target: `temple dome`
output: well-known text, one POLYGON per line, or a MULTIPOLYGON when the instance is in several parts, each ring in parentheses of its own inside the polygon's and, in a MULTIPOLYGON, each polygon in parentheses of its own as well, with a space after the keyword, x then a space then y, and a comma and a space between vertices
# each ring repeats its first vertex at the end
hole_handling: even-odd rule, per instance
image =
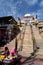
POLYGON ((32 15, 30 14, 28 14, 28 13, 24 15, 24 17, 28 17, 32 15))

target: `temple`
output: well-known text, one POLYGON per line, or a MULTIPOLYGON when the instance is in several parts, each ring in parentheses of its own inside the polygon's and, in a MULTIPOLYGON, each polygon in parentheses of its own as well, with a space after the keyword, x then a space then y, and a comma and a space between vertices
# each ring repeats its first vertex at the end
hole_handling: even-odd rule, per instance
POLYGON ((13 38, 17 33, 18 28, 17 23, 13 17, 11 16, 8 16, 4 17, 0 17, 0 43, 6 42, 5 43, 10 41, 12 38, 13 40, 13 38))

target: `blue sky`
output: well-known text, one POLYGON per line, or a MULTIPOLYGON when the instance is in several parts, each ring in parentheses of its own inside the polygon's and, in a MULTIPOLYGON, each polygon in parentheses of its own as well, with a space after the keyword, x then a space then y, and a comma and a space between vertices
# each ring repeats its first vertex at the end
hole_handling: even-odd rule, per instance
POLYGON ((16 20, 19 16, 20 18, 23 17, 26 13, 30 13, 32 15, 36 15, 37 14, 38 15, 38 19, 43 20, 43 0, 0 0, 0 17, 5 16, 7 16, 12 15, 16 20))

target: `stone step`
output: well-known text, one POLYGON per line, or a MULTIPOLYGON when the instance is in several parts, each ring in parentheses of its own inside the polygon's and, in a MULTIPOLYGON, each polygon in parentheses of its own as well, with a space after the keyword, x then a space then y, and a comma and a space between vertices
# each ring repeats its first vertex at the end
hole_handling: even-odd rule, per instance
POLYGON ((29 57, 31 54, 31 52, 29 53, 23 51, 23 52, 18 53, 24 57, 29 57))

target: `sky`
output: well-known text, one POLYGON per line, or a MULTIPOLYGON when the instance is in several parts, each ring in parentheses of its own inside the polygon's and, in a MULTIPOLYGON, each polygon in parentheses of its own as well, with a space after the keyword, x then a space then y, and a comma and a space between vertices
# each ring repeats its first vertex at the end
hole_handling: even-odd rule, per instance
POLYGON ((12 16, 17 20, 18 17, 22 18, 24 15, 28 13, 32 15, 36 15, 37 14, 39 20, 43 20, 43 0, 0 0, 0 17, 6 16, 10 16, 11 15, 12 16))

